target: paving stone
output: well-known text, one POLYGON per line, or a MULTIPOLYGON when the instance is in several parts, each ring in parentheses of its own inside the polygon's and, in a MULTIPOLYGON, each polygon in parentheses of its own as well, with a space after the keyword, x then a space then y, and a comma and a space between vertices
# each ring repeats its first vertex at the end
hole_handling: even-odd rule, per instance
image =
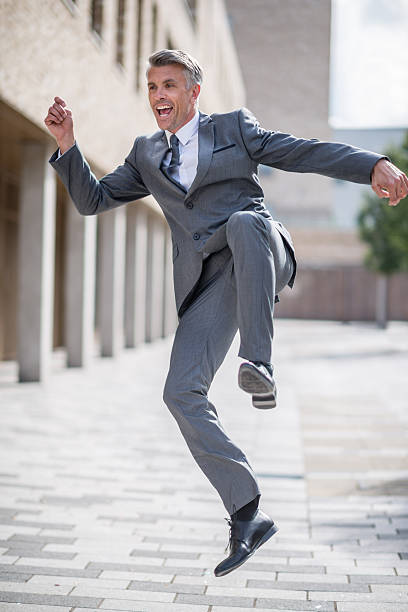
POLYGON ((86 606, 89 607, 97 608, 102 601, 102 598, 78 597, 51 595, 31 593, 13 592, 0 592, 0 602, 49 605, 64 606, 73 607, 77 606, 82 607, 86 606))
POLYGON ((129 580, 109 580, 101 578, 94 578, 74 577, 62 576, 54 577, 56 576, 35 575, 30 578, 29 585, 42 584, 50 584, 67 585, 71 588, 77 586, 106 589, 126 589, 129 584, 129 580))
POLYGON ((175 584, 171 583, 150 581, 132 580, 126 589, 130 590, 135 589, 133 590, 160 591, 179 593, 203 594, 205 587, 203 586, 178 583, 175 584))
MULTIPOLYGON (((390 603, 383 602, 379 603, 364 603, 364 612, 408 612, 408 604, 403 604, 394 602, 390 603)), ((337 607, 338 612, 362 612, 361 605, 360 603, 338 602, 337 607)))
POLYGON ((71 591, 70 596, 83 597, 101 597, 104 599, 114 599, 119 600, 121 599, 135 601, 149 601, 166 602, 171 603, 175 597, 175 592, 136 590, 106 588, 100 587, 91 587, 79 585, 77 586, 71 591))
POLYGON ((62 560, 58 558, 51 558, 47 557, 43 558, 29 557, 20 557, 14 562, 14 567, 23 566, 51 567, 58 568, 62 565, 65 567, 68 567, 72 569, 84 569, 87 562, 86 560, 76 558, 72 559, 66 559, 62 560))
POLYGON ((389 567, 387 568, 383 567, 358 567, 354 566, 354 567, 349 566, 345 567, 336 567, 326 566, 326 571, 327 575, 345 574, 350 575, 363 575, 367 576, 374 575, 381 575, 395 576, 395 571, 394 567, 389 567))
POLYGON ((274 582, 252 580, 248 580, 248 587, 253 587, 273 589, 283 589, 295 591, 326 591, 330 592, 334 591, 343 592, 353 592, 357 593, 362 592, 369 592, 369 587, 365 584, 344 584, 337 582, 328 583, 326 584, 322 582, 297 582, 279 580, 274 582))
MULTIPOLYGON (((295 581, 304 582, 308 581, 316 583, 348 583, 348 576, 342 573, 329 575, 325 573, 312 573, 305 571, 301 573, 287 573, 284 571, 280 571, 277 576, 278 583, 288 581, 295 581)), ((311 568, 306 568, 308 571, 311 568)))
POLYGON ((17 587, 20 593, 53 594, 60 595, 68 595, 72 587, 65 585, 56 583, 44 584, 38 583, 33 585, 30 580, 23 583, 16 584, 15 582, 1 582, 1 588, 2 592, 9 592, 7 591, 15 592, 17 587))
POLYGON ((15 573, 11 572, 9 573, 3 572, 1 573, 0 574, 0 581, 5 582, 26 582, 30 577, 31 579, 32 574, 15 573))
MULTIPOLYGON (((231 608, 229 605, 228 607, 222 606, 212 606, 211 608, 211 612, 231 612, 231 608)), ((233 609, 234 612, 253 612, 254 608, 253 607, 249 608, 235 607, 233 609)))
POLYGON ((28 548, 22 547, 20 548, 16 548, 10 549, 10 552, 3 553, 5 556, 9 554, 13 555, 18 554, 18 555, 26 558, 51 559, 72 560, 77 556, 76 553, 57 552, 47 551, 41 551, 39 550, 35 551, 28 548))
POLYGON ((236 607, 236 606, 247 607, 253 607, 255 599, 248 597, 219 596, 213 595, 193 595, 180 593, 176 597, 175 602, 177 603, 203 605, 220 605, 236 607))
POLYGON ((29 521, 20 520, 16 519, 8 519, 0 517, 0 523, 4 525, 11 525, 15 527, 31 527, 39 529, 49 528, 52 529, 56 529, 64 531, 68 531, 74 528, 74 525, 70 524, 45 522, 29 521))
POLYGON ((408 602, 408 584, 372 584, 370 586, 372 593, 389 593, 393 592, 397 594, 399 598, 408 602))
POLYGON ((194 559, 198 559, 199 555, 198 553, 183 552, 167 551, 150 551, 138 549, 135 549, 130 552, 130 556, 141 557, 149 557, 181 559, 188 559, 192 560, 194 559))
POLYGON ((41 535, 19 534, 15 534, 9 538, 6 542, 22 542, 33 543, 42 545, 51 543, 66 544, 73 544, 76 542, 76 538, 67 537, 61 536, 53 536, 55 537, 41 535))
POLYGON ((315 611, 322 612, 334 612, 335 610, 334 603, 322 600, 313 602, 309 601, 290 600, 280 599, 260 598, 256 600, 255 609, 265 609, 297 611, 300 609, 303 612, 315 611), (301 608, 299 608, 299 603, 301 603, 301 608))
POLYGON ((364 575, 351 575, 350 578, 351 583, 379 584, 408 585, 408 577, 402 576, 396 576, 372 575, 368 576, 364 575))
POLYGON ((297 574, 295 573, 318 574, 324 574, 327 568, 323 565, 303 565, 296 562, 292 565, 284 564, 273 564, 274 568, 274 571, 279 572, 288 573, 292 573, 297 574))
MULTIPOLYGON (((220 606, 211 606, 211 612, 253 612, 254 608, 249 608, 233 607, 235 608, 220 606)), ((296 609, 290 608, 291 612, 309 612, 303 607, 303 602, 299 601, 296 609)), ((275 608, 268 608, 268 612, 281 612, 282 609, 288 609, 286 608, 279 608, 273 607, 275 608)))
MULTIPOLYGON (((12 572, 15 573, 43 575, 58 576, 74 576, 81 577, 96 578, 100 575, 101 571, 97 569, 87 569, 71 568, 57 567, 59 568, 51 567, 43 567, 24 565, 13 565, 12 572)), ((10 566, 0 566, 0 576, 4 573, 10 572, 10 566)))
MULTIPOLYGON (((189 604, 185 605, 181 604, 158 603, 150 602, 148 603, 141 601, 134 602, 122 600, 116 600, 106 599, 99 608, 107 611, 126 610, 134 612, 169 612, 169 608, 173 612, 208 612, 210 608, 206 605, 193 605, 189 604)), ((84 612, 82 608, 79 612, 84 612)), ((92 612, 96 612, 93 609, 92 612)))
MULTIPOLYGON (((100 578, 105 579, 122 580, 127 580, 130 582, 131 580, 150 581, 157 581, 169 583, 174 579, 174 574, 161 574, 145 572, 133 571, 130 572, 112 571, 107 570, 100 573, 100 578)), ((184 576, 184 579, 187 580, 192 577, 184 576)))
MULTIPOLYGON (((325 597, 333 601, 339 602, 340 601, 371 602, 375 603, 382 602, 390 603, 396 600, 400 600, 400 598, 391 591, 387 591, 383 593, 369 592, 371 593, 341 592, 337 591, 324 593, 324 592, 309 592, 309 599, 312 601, 316 599, 321 599, 325 597)), ((403 601, 407 600, 406 595, 403 601)))
MULTIPOLYGON (((32 603, 28 604, 14 603, 0 603, 0 612, 70 612, 71 608, 69 607, 42 605, 41 604, 37 605, 32 603)), ((81 608, 82 612, 85 609, 81 608)), ((95 612, 94 610, 91 612, 95 612)))
POLYGON ((238 572, 233 572, 221 578, 219 577, 215 577, 213 573, 208 572, 201 576, 186 576, 176 575, 172 581, 175 584, 191 584, 201 586, 210 586, 208 585, 220 586, 220 582, 225 586, 230 586, 245 587, 247 583, 248 578, 254 575, 242 569, 238 572))
POLYGON ((199 576, 204 574, 203 569, 199 568, 160 566, 154 566, 119 563, 101 563, 91 562, 87 565, 87 569, 119 571, 129 571, 127 572, 135 571, 162 574, 180 574, 188 576, 199 576))

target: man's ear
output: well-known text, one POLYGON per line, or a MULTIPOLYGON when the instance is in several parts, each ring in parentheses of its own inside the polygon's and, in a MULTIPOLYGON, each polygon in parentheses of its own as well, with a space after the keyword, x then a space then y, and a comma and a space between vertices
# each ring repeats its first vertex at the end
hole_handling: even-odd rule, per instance
POLYGON ((197 100, 200 93, 201 87, 199 84, 194 84, 192 89, 193 91, 193 98, 195 101, 197 100))

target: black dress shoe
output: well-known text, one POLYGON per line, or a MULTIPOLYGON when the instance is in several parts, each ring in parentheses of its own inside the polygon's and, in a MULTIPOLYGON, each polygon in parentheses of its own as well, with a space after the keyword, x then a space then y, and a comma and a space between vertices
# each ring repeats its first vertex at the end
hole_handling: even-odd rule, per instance
POLYGON ((277 394, 276 385, 273 378, 273 372, 272 367, 268 364, 264 364, 260 362, 252 362, 248 361, 241 364, 238 376, 238 383, 241 389, 252 394, 252 402, 254 407, 264 409, 274 408, 276 405, 276 398, 277 394))
POLYGON ((214 571, 216 577, 224 576, 240 566, 244 563, 254 554, 256 550, 279 530, 272 520, 262 511, 258 510, 252 520, 246 521, 235 519, 227 520, 230 527, 230 536, 229 543, 226 549, 230 548, 230 555, 219 564, 218 564, 214 571))

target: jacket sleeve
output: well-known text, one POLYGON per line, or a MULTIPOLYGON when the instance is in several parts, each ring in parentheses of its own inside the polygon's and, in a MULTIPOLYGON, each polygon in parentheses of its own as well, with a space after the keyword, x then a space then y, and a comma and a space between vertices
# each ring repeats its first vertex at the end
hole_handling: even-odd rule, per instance
POLYGON ((98 180, 92 172, 87 162, 76 144, 58 158, 58 150, 51 157, 49 162, 59 175, 69 194, 80 214, 85 215, 95 215, 146 196, 150 193, 146 187, 137 169, 136 156, 138 139, 136 139, 132 149, 122 165, 118 166, 115 170, 98 180))
POLYGON ((238 110, 238 117, 242 138, 249 155, 254 161, 283 170, 293 172, 321 174, 332 178, 345 180, 358 183, 370 184, 372 170, 376 162, 385 157, 378 154, 342 143, 320 141, 316 139, 304 139, 288 134, 266 130, 260 127, 259 123, 251 112, 245 108, 238 110))

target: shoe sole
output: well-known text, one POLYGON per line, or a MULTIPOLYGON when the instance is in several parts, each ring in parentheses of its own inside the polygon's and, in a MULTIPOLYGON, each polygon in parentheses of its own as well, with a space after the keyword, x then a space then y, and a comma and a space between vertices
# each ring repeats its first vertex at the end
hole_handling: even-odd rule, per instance
POLYGON ((251 552, 238 564, 231 568, 220 573, 215 574, 216 577, 221 577, 237 569, 243 565, 259 548, 263 544, 269 540, 273 535, 279 531, 279 528, 274 523, 270 528, 259 541, 251 552))
POLYGON ((275 393, 263 394, 259 395, 255 394, 252 397, 252 403, 255 408, 260 409, 271 409, 276 407, 276 390, 275 393))
POLYGON ((245 391, 254 395, 270 394, 275 392, 275 384, 271 382, 258 371, 256 367, 249 363, 243 363, 240 367, 238 375, 238 383, 240 388, 245 391))

